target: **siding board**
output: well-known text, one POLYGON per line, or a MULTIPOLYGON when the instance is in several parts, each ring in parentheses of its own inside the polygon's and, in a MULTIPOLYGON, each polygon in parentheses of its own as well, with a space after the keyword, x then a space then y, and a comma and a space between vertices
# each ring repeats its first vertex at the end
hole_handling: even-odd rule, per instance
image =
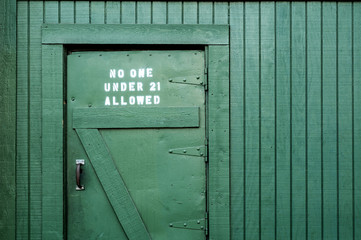
POLYGON ((260 146, 260 114, 259 116, 260 103, 259 94, 260 80, 259 69, 260 71, 259 46, 259 2, 245 5, 245 80, 245 107, 245 160, 245 168, 244 172, 245 176, 245 222, 246 226, 245 233, 245 239, 259 239, 260 226, 259 211, 259 194, 260 194, 259 190, 260 146))
POLYGON ((322 150, 323 158, 322 165, 323 177, 322 181, 323 207, 323 239, 329 239, 336 238, 338 235, 337 213, 338 209, 337 198, 337 140, 337 111, 336 107, 337 103, 336 96, 337 81, 336 76, 336 30, 336 5, 333 3, 323 3, 323 13, 322 20, 323 24, 322 31, 322 37, 323 43, 322 52, 323 100, 322 98, 323 105, 322 106, 323 120, 322 124, 323 132, 322 150))
POLYGON ((260 10, 260 52, 260 73, 261 77, 260 82, 260 114, 261 118, 260 127, 260 159, 260 195, 260 239, 273 239, 275 236, 275 223, 274 219, 275 213, 275 154, 275 104, 275 67, 274 63, 275 53, 275 46, 274 3, 261 3, 260 10))
MULTIPOLYGON (((29 223, 30 227, 30 239, 41 239, 41 232, 42 202, 41 204, 42 194, 41 190, 42 186, 41 177, 42 171, 41 164, 41 30, 40 26, 43 22, 43 16, 48 14, 44 14, 44 2, 30 2, 29 23, 29 68, 29 109, 30 113, 29 118, 29 151, 30 170, 29 185, 30 189, 29 196, 29 203, 30 219, 29 223)), ((57 1, 56 4, 50 5, 50 8, 52 12, 57 6, 57 1)), ((58 22, 54 20, 50 20, 53 22, 58 22)), ((53 16, 57 19, 57 15, 53 16)))
POLYGON ((291 215, 292 217, 291 200, 291 154, 292 154, 291 149, 292 144, 291 139, 291 97, 290 92, 292 80, 291 77, 291 71, 290 36, 291 20, 289 3, 276 3, 276 77, 276 98, 275 102, 276 106, 276 170, 277 173, 276 178, 276 239, 291 239, 292 237, 291 232, 292 226, 291 215))
POLYGON ((306 99, 308 94, 306 86, 307 82, 306 75, 306 31, 305 22, 306 18, 305 3, 292 3, 291 12, 292 19, 291 20, 291 77, 292 81, 291 96, 291 139, 292 144, 291 169, 291 178, 292 183, 291 187, 292 227, 292 239, 305 239, 307 231, 306 218, 306 180, 306 153, 307 149, 306 140, 307 134, 306 130, 307 122, 307 104, 306 99))
POLYGON ((17 134, 16 175, 17 190, 16 193, 17 198, 16 201, 16 207, 17 211, 16 216, 16 239, 29 239, 29 193, 29 157, 29 146, 28 148, 29 141, 28 137, 29 133, 29 96, 28 92, 29 88, 29 80, 28 76, 29 64, 28 60, 29 58, 29 53, 28 44, 29 46, 28 22, 29 2, 18 2, 17 12, 18 10, 17 20, 18 24, 17 29, 17 96, 17 134))
POLYGON ((353 124, 352 120, 353 116, 353 111, 352 107, 353 101, 352 68, 352 7, 351 3, 345 3, 338 6, 338 28, 337 32, 338 36, 338 67, 338 123, 338 178, 338 194, 339 206, 338 210, 339 232, 339 237, 347 239, 352 239, 353 235, 352 200, 352 159, 353 124))
POLYGON ((321 104, 322 100, 321 55, 321 3, 307 3, 307 20, 306 40, 307 54, 307 107, 307 162, 306 166, 307 176, 307 219, 308 239, 322 239, 322 194, 321 184, 322 178, 321 166, 322 152, 322 121, 321 104))
POLYGON ((359 111, 359 106, 361 106, 361 44, 359 44, 359 39, 361 39, 361 24, 359 24, 361 20, 361 5, 353 3, 353 8, 353 74, 353 81, 354 87, 353 91, 354 97, 354 102, 353 106, 354 116, 353 120, 354 122, 354 127, 353 131, 354 137, 353 145, 354 149, 353 161, 353 181, 354 185, 353 200, 353 219, 354 223, 353 227, 354 235, 354 239, 361 239, 361 146, 361 111, 359 111))
POLYGON ((230 132, 230 142, 231 146, 230 155, 231 160, 230 164, 231 190, 231 239, 238 240, 244 239, 245 227, 244 216, 244 182, 244 119, 244 108, 243 104, 244 96, 244 18, 244 3, 230 3, 230 69, 230 132))

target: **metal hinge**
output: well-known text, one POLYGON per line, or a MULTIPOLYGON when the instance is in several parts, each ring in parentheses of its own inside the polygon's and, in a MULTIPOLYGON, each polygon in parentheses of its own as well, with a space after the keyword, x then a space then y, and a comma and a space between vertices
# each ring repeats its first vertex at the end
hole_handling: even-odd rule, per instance
POLYGON ((197 219, 195 220, 190 220, 175 222, 169 224, 169 227, 176 228, 186 229, 195 230, 202 230, 206 231, 207 228, 205 224, 206 224, 206 220, 204 219, 197 219))
POLYGON ((194 85, 205 85, 205 81, 204 76, 200 75, 187 76, 177 77, 170 78, 167 80, 171 83, 187 84, 194 85))
POLYGON ((207 146, 203 145, 202 146, 190 147, 179 148, 171 149, 169 151, 170 154, 174 154, 185 155, 193 156, 206 157, 207 155, 207 146))

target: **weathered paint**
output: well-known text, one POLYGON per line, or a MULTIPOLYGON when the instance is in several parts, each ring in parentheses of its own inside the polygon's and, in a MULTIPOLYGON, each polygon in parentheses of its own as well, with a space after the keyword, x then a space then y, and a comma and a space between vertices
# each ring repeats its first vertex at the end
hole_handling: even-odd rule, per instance
POLYGON ((298 3, 180 2, 113 2, 63 1, 59 2, 21 1, 18 3, 17 50, 18 83, 17 92, 18 101, 17 134, 17 235, 19 239, 27 238, 40 239, 41 207, 41 179, 39 159, 41 152, 39 103, 42 97, 39 80, 41 62, 40 47, 40 27, 43 22, 48 23, 134 24, 138 23, 183 24, 230 24, 230 106, 231 112, 230 127, 231 153, 230 157, 231 189, 231 239, 270 239, 309 238, 314 239, 361 238, 361 179, 360 146, 361 114, 358 107, 361 102, 360 88, 361 48, 359 41, 361 34, 360 3, 298 3))
POLYGON ((15 239, 16 213, 15 203, 16 195, 16 185, 15 158, 16 148, 15 144, 16 140, 16 1, 12 0, 5 0, 0 2, 0 207, 0 236, 5 236, 10 239, 15 239))

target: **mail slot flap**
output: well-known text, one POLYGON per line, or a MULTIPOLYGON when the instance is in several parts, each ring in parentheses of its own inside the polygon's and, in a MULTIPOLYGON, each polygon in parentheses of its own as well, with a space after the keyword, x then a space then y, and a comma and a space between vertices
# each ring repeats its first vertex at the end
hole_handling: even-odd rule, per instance
POLYGON ((187 128, 198 127, 200 126, 199 113, 199 107, 150 107, 128 108, 123 108, 75 108, 73 114, 73 128, 149 128, 187 128))

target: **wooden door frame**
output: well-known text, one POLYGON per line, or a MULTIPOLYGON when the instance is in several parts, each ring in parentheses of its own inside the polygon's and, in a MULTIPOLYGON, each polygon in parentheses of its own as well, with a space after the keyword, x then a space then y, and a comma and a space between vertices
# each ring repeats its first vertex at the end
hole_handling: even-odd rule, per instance
POLYGON ((77 45, 82 46, 90 44, 105 45, 159 45, 171 45, 175 46, 186 45, 193 45, 204 46, 206 50, 207 72, 208 78, 207 113, 208 159, 208 174, 207 178, 208 186, 207 200, 209 235, 209 239, 230 239, 230 196, 229 155, 230 151, 229 134, 230 109, 229 104, 229 25, 137 25, 95 24, 43 24, 42 29, 42 177, 42 235, 44 239, 64 239, 64 229, 64 172, 64 137, 63 130, 65 118, 64 109, 64 89, 66 82, 66 51, 68 45, 77 45))

